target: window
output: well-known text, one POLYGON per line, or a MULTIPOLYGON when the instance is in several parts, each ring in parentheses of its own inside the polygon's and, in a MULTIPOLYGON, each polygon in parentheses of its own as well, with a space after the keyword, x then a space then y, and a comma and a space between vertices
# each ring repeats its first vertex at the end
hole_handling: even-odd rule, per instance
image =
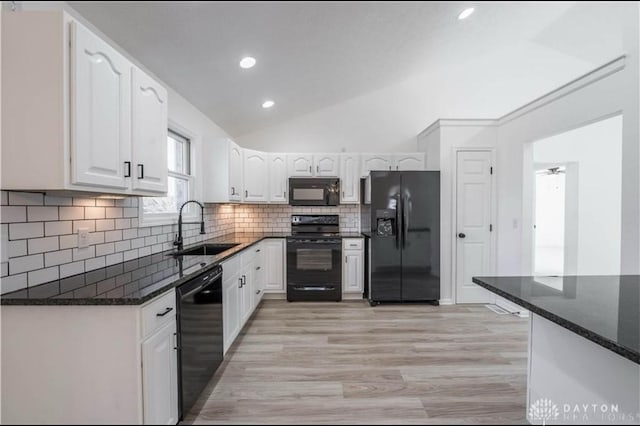
POLYGON ((180 206, 186 201, 190 199, 190 195, 192 188, 193 177, 191 173, 191 143, 190 139, 169 129, 168 136, 168 192, 166 197, 143 197, 141 205, 142 207, 142 218, 144 223, 152 224, 163 223, 171 223, 177 216, 180 206))

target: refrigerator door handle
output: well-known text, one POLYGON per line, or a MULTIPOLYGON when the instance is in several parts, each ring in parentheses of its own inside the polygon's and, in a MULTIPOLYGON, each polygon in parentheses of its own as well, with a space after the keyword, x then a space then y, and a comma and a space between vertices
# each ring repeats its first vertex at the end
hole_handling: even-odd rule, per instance
POLYGON ((396 199, 396 227, 395 231, 396 235, 396 249, 401 249, 403 242, 401 241, 402 233, 402 221, 403 217, 402 206, 402 198, 400 193, 395 195, 396 199))
POLYGON ((402 221, 402 228, 403 232, 402 239, 403 248, 407 247, 406 246, 406 242, 407 236, 409 230, 409 226, 408 203, 408 199, 407 197, 403 197, 402 204, 402 212, 403 216, 402 221))

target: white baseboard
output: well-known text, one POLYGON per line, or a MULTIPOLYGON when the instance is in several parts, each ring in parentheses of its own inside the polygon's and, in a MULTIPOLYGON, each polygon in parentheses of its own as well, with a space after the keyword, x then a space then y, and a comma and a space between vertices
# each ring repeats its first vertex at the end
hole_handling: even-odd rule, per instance
POLYGON ((442 305, 453 305, 454 303, 452 299, 440 299, 439 304, 442 305))
POLYGON ((286 293, 266 293, 265 291, 263 298, 263 299, 267 300, 285 300, 286 298, 286 293))
POLYGON ((342 299, 345 300, 364 300, 363 297, 363 293, 343 293, 342 295, 342 299))

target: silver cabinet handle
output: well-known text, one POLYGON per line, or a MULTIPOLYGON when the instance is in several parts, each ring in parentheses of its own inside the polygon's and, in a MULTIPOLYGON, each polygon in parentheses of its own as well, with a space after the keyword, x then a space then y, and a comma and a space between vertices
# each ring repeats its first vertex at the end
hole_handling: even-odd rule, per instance
POLYGON ((260 252, 262 250, 260 249, 256 249, 256 252, 260 252))
POLYGON ((316 168, 317 173, 319 173, 319 165, 317 165, 316 168))
POLYGON ((231 195, 236 195, 235 191, 235 187, 231 187, 232 191, 231 195))
POLYGON ((138 164, 138 165, 140 172, 138 178, 139 179, 144 179, 144 164, 138 164))
POLYGON ((392 170, 392 166, 390 164, 389 169, 390 170, 392 170))
POLYGON ((239 280, 239 288, 242 288, 243 286, 242 282, 242 278, 241 277, 237 280, 239 280))
POLYGON ((345 256, 345 263, 348 263, 348 258, 349 257, 345 256))
POLYGON ((312 173, 312 167, 310 164, 309 169, 309 173, 312 173))
POLYGON ((157 313, 156 316, 158 317, 162 317, 166 315, 170 312, 173 311, 173 308, 169 307, 167 307, 165 311, 161 313, 157 313))
POLYGON ((245 190, 245 197, 248 197, 248 190, 245 190))
POLYGON ((129 161, 125 161, 124 163, 126 168, 126 173, 125 171, 124 177, 131 177, 131 162, 129 161))
POLYGON ((396 168, 397 172, 399 170, 399 166, 397 164, 396 168))
POLYGON ((178 344, 177 333, 173 333, 174 343, 174 348, 172 349, 177 350, 178 350, 178 344))

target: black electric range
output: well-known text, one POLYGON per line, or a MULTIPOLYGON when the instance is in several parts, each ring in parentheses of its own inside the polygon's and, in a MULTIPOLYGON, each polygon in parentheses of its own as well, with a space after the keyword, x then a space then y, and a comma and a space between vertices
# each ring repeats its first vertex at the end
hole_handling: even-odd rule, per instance
POLYGON ((291 220, 292 235, 287 238, 287 300, 291 302, 296 301, 340 301, 342 297, 341 283, 342 279, 342 243, 339 231, 339 215, 292 215, 291 220))

